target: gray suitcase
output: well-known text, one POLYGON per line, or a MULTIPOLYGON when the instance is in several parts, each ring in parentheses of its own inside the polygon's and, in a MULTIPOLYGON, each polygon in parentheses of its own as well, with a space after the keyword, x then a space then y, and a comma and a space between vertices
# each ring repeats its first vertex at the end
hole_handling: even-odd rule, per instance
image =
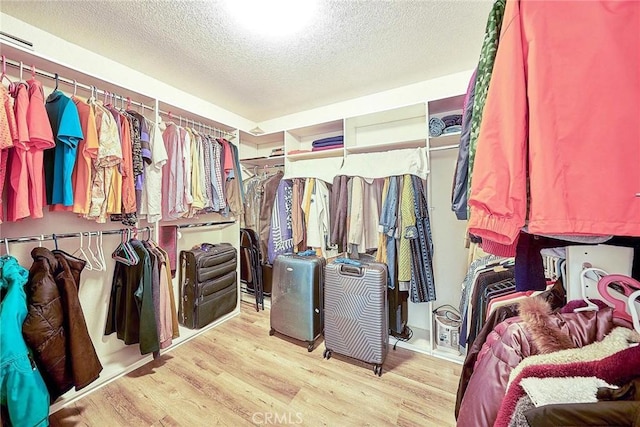
POLYGON ((329 359, 333 352, 375 365, 372 371, 380 377, 382 368, 388 349, 389 334, 388 327, 387 290, 387 264, 372 262, 358 262, 354 260, 348 260, 349 264, 342 264, 340 259, 325 267, 325 284, 324 293, 325 297, 324 316, 325 325, 324 332, 325 345, 324 358, 329 359))
POLYGON ((315 256, 281 255, 274 260, 273 269, 270 318, 270 336, 276 332, 298 340, 307 341, 309 353, 314 349, 315 341, 322 333, 323 327, 323 275, 326 262, 324 258, 315 256))

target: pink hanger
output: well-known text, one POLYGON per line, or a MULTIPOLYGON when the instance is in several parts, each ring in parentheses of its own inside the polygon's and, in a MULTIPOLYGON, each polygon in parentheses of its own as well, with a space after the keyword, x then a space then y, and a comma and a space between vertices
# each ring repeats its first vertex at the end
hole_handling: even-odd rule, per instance
POLYGON ((627 305, 628 297, 636 291, 640 289, 640 282, 630 277, 619 274, 614 274, 603 277, 598 283, 598 294, 614 307, 614 317, 623 319, 632 322, 632 316, 627 311, 627 305), (620 299, 611 295, 609 285, 613 283, 619 284, 623 291, 624 299, 620 299))

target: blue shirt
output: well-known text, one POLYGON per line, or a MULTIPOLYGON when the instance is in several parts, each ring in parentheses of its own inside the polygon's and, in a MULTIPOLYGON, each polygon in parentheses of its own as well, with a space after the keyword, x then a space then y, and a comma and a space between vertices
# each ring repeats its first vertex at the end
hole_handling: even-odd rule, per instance
POLYGON ((48 204, 60 204, 67 206, 73 206, 73 192, 72 173, 76 162, 77 148, 79 141, 83 139, 83 135, 78 112, 76 105, 60 91, 54 91, 48 98, 45 106, 54 135, 56 145, 53 150, 46 150, 44 154, 45 184, 48 204))

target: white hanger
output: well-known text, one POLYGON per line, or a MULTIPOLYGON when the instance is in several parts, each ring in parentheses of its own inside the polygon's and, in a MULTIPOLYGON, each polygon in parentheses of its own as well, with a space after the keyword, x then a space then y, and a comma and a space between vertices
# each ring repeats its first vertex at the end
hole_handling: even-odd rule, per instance
POLYGON ((83 235, 82 231, 79 235, 79 241, 80 239, 79 248, 71 255, 77 256, 76 254, 80 253, 79 254, 78 258, 82 259, 86 262, 85 267, 85 269, 89 271, 93 271, 95 269, 94 268, 84 250, 83 245, 83 235))
POLYGON ((592 268, 590 264, 586 263, 583 265, 583 269, 580 276, 581 286, 581 295, 584 301, 587 305, 585 307, 575 308, 574 312, 592 311, 596 311, 600 308, 597 305, 589 300, 586 294, 587 288, 586 275, 591 272, 604 276, 608 275, 607 271, 597 268, 592 268))
POLYGON ((40 236, 39 243, 39 247, 43 247, 42 246, 44 239, 44 235, 41 234, 40 236))
MULTIPOLYGON (((88 241, 88 250, 94 263, 95 263, 94 268, 95 271, 104 271, 101 261, 99 257, 99 251, 97 256, 92 249, 91 246, 91 237, 92 233, 90 231, 88 234, 89 243, 88 241)), ((98 238, 96 233, 96 248, 97 246, 98 238)))
POLYGON ((640 290, 634 292, 629 296, 628 303, 628 311, 630 312, 635 330, 640 334, 640 318, 638 310, 636 303, 635 304, 636 299, 640 297, 640 290))
POLYGON ((6 255, 9 256, 10 256, 10 254, 8 238, 5 238, 4 242, 5 244, 6 255))
POLYGON ((100 258, 100 259, 102 266, 102 271, 106 271, 107 267, 106 261, 103 248, 103 235, 102 231, 98 231, 99 243, 98 247, 98 251, 100 258))

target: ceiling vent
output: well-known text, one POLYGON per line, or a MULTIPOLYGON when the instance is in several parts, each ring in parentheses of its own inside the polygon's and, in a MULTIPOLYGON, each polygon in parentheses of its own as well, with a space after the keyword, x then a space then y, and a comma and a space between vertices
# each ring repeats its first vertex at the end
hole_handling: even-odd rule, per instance
POLYGON ((30 50, 34 51, 33 43, 7 33, 0 31, 0 39, 6 41, 11 44, 30 50))

